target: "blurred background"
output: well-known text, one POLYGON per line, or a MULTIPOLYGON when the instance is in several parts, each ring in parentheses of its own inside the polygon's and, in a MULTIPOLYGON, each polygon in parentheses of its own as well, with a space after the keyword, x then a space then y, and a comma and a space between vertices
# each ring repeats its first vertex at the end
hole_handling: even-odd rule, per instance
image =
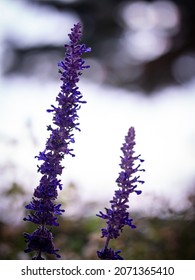
POLYGON ((84 72, 79 85, 86 101, 79 113, 81 132, 75 134, 76 142, 73 146, 76 158, 65 158, 64 163, 65 167, 62 178, 64 189, 59 195, 59 200, 67 211, 60 220, 60 227, 54 230, 56 243, 64 259, 96 259, 96 250, 103 246, 100 230, 104 223, 94 215, 108 205, 117 187, 115 181, 118 176, 122 143, 129 127, 134 125, 136 132, 136 154, 141 154, 145 161, 142 166, 147 171, 140 175, 145 182, 142 196, 133 195, 130 199, 130 210, 137 226, 136 230, 126 229, 119 240, 112 245, 123 250, 122 255, 128 259, 194 259, 195 243, 195 128, 195 4, 194 0, 155 1, 107 0, 103 1, 87 0, 0 0, 0 21, 0 157, 0 259, 26 259, 31 257, 23 253, 25 246, 23 238, 23 231, 32 232, 33 226, 21 221, 25 215, 24 205, 29 202, 40 178, 37 172, 37 161, 34 157, 44 150, 47 134, 46 126, 52 122, 52 116, 45 111, 54 103, 61 86, 57 65, 64 57, 64 45, 68 40, 68 34, 73 24, 79 21, 83 24, 83 42, 93 50, 83 58, 92 67, 84 72))

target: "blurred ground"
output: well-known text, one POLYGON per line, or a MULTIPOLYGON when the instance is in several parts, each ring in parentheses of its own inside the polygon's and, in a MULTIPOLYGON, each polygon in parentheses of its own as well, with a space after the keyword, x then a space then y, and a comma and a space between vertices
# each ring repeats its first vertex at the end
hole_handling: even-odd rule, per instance
MULTIPOLYGON (((177 213, 160 200, 158 202, 162 210, 155 214, 147 215, 142 212, 130 214, 134 219, 134 223, 138 228, 132 229, 125 227, 123 232, 118 240, 113 240, 110 245, 117 250, 122 250, 121 254, 125 259, 156 260, 194 260, 195 242, 194 232, 195 230, 195 193, 191 193, 188 198, 189 202, 189 206, 184 210, 177 213)), ((81 212, 68 217, 59 218, 60 226, 53 229, 55 244, 56 248, 60 248, 60 252, 62 259, 69 259, 71 260, 82 259, 86 260, 97 259, 96 251, 103 248, 105 240, 101 238, 101 227, 105 227, 105 223, 100 219, 95 216, 95 210, 97 214, 99 210, 103 210, 102 205, 92 204, 81 205, 78 199, 77 206, 81 212)), ((10 222, 14 217, 6 216, 5 212, 3 216, 1 211, 0 220, 0 259, 29 259, 30 255, 23 252, 25 245, 23 234, 25 232, 32 232, 35 227, 29 223, 20 221, 18 223, 10 222)), ((2 195, 7 195, 13 206, 15 199, 25 195, 21 190, 19 186, 13 185, 10 192, 2 195)), ((70 196, 70 200, 64 205, 66 210, 72 207, 68 204, 74 203, 70 196)), ((52 255, 46 258, 53 259, 52 255)))

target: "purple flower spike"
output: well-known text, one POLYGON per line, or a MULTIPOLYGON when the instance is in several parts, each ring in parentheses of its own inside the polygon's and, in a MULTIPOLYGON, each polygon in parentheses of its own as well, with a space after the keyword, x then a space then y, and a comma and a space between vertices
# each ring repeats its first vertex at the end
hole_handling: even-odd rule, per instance
POLYGON ((124 227, 126 225, 130 226, 133 229, 137 227, 133 224, 133 219, 129 217, 129 213, 127 210, 129 207, 128 203, 129 201, 129 195, 134 192, 138 195, 141 194, 141 190, 136 190, 137 186, 137 182, 143 184, 145 181, 139 180, 140 176, 135 176, 135 173, 141 171, 145 171, 144 169, 140 169, 140 163, 136 167, 134 166, 136 161, 143 162, 144 160, 140 159, 140 155, 135 157, 134 153, 135 139, 135 131, 133 127, 131 127, 128 132, 127 136, 125 138, 125 142, 121 149, 123 153, 123 157, 121 157, 121 162, 120 166, 122 170, 119 174, 119 176, 116 181, 118 185, 119 189, 115 191, 114 197, 110 202, 111 206, 109 209, 105 207, 105 213, 100 211, 97 216, 105 220, 107 224, 106 228, 101 229, 102 234, 102 238, 106 236, 106 242, 104 248, 100 251, 97 252, 98 258, 103 259, 108 259, 112 260, 121 259, 123 258, 119 255, 120 251, 114 251, 110 248, 108 246, 110 240, 118 238, 124 227))
POLYGON ((53 112, 53 120, 54 128, 50 125, 46 128, 51 133, 47 140, 45 150, 35 157, 43 163, 38 166, 38 172, 42 174, 39 185, 35 188, 32 200, 25 208, 32 212, 23 220, 32 222, 38 225, 38 228, 31 234, 26 233, 24 234, 27 245, 25 252, 36 252, 36 256, 32 259, 43 259, 42 253, 54 254, 57 257, 61 257, 56 253, 59 249, 54 249, 52 233, 47 228, 47 226, 58 226, 57 216, 62 214, 65 210, 61 209, 61 204, 56 204, 53 202, 57 199, 58 193, 58 189, 61 190, 62 188, 61 180, 57 178, 62 174, 63 168, 61 162, 66 154, 74 155, 69 147, 69 144, 74 143, 74 136, 73 132, 75 129, 80 130, 78 127, 78 116, 77 112, 80 108, 81 104, 86 102, 82 100, 82 95, 77 85, 79 81, 79 77, 84 69, 90 67, 85 65, 85 61, 81 58, 82 54, 91 51, 83 44, 79 44, 82 35, 81 28, 81 24, 77 22, 71 30, 69 35, 70 43, 65 45, 66 53, 64 60, 59 63, 62 83, 61 90, 56 98, 58 106, 51 105, 51 109, 47 110, 48 113, 53 112))

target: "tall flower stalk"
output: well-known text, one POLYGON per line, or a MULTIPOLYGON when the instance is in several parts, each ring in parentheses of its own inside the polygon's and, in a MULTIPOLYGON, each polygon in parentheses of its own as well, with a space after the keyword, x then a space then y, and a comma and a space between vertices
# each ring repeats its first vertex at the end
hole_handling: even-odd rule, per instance
POLYGON ((119 174, 119 177, 116 179, 119 189, 115 191, 113 198, 110 202, 110 208, 105 208, 105 213, 100 211, 97 216, 105 220, 107 224, 107 227, 101 229, 102 234, 101 238, 106 238, 104 248, 96 253, 100 259, 115 260, 119 260, 124 259, 118 254, 122 251, 119 250, 115 251, 111 248, 108 247, 111 239, 115 239, 119 237, 125 225, 129 226, 133 229, 137 227, 133 224, 133 220, 130 216, 127 210, 129 207, 128 203, 129 201, 129 195, 134 192, 139 195, 143 192, 140 190, 136 190, 138 183, 144 184, 144 181, 140 180, 140 176, 135 174, 140 171, 145 171, 144 169, 140 169, 140 163, 145 160, 140 159, 140 155, 136 156, 134 155, 135 137, 135 131, 133 127, 129 128, 127 136, 125 138, 125 142, 122 147, 123 156, 121 156, 121 161, 120 166, 122 170, 119 174), (135 166, 135 162, 140 162, 136 167, 135 166))
POLYGON ((71 30, 71 33, 68 35, 70 40, 69 44, 64 45, 66 51, 64 60, 59 63, 60 70, 62 83, 61 89, 56 99, 58 106, 51 105, 51 109, 46 111, 53 114, 53 126, 49 125, 47 129, 50 133, 50 135, 46 142, 44 151, 39 153, 37 157, 39 161, 42 161, 42 164, 38 166, 38 171, 42 176, 40 180, 39 185, 35 188, 32 201, 24 207, 32 212, 28 216, 24 218, 24 221, 29 221, 39 226, 33 233, 24 233, 25 239, 27 246, 26 253, 35 252, 33 259, 43 259, 43 253, 53 254, 58 258, 61 256, 57 253, 59 250, 54 248, 52 231, 49 229, 53 226, 58 226, 57 216, 62 214, 65 210, 61 209, 61 204, 56 204, 55 201, 58 196, 58 191, 62 189, 62 184, 59 177, 62 173, 64 167, 60 164, 66 154, 74 156, 73 149, 69 147, 70 144, 75 142, 73 130, 79 130, 78 116, 77 112, 80 108, 82 103, 87 103, 81 99, 83 97, 77 85, 79 81, 79 77, 82 73, 82 70, 89 67, 85 65, 85 61, 81 58, 82 54, 91 51, 83 44, 79 44, 82 35, 81 28, 81 24, 77 22, 71 30))

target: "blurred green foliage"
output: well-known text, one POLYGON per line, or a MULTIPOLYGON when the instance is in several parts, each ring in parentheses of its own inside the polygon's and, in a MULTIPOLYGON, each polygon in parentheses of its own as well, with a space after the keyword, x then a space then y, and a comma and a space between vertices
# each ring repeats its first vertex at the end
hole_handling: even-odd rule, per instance
MULTIPOLYGON (((167 214, 163 217, 155 216, 150 217, 140 213, 131 213, 134 218, 137 229, 133 230, 126 227, 122 233, 120 238, 111 242, 111 247, 122 250, 121 255, 126 259, 138 259, 145 260, 152 259, 156 260, 167 259, 182 260, 195 259, 195 195, 189 196, 190 207, 181 212, 167 210, 167 214)), ((101 233, 100 229, 105 226, 104 221, 94 216, 88 216, 83 212, 83 218, 81 213, 77 216, 68 217, 64 216, 59 218, 60 226, 52 229, 56 247, 60 248, 60 252, 62 259, 82 259, 84 260, 97 259, 96 252, 104 246, 104 239, 101 238, 101 233)), ((23 236, 23 232, 32 232, 35 227, 30 223, 24 222, 18 223, 8 222, 5 218, 0 220, 0 259, 31 259, 30 255, 23 252, 25 248, 25 244, 23 236)), ((8 196, 18 194, 15 190, 21 189, 15 183, 4 195, 8 196)), ((19 192, 21 196, 24 196, 24 192, 20 190, 19 192)))

